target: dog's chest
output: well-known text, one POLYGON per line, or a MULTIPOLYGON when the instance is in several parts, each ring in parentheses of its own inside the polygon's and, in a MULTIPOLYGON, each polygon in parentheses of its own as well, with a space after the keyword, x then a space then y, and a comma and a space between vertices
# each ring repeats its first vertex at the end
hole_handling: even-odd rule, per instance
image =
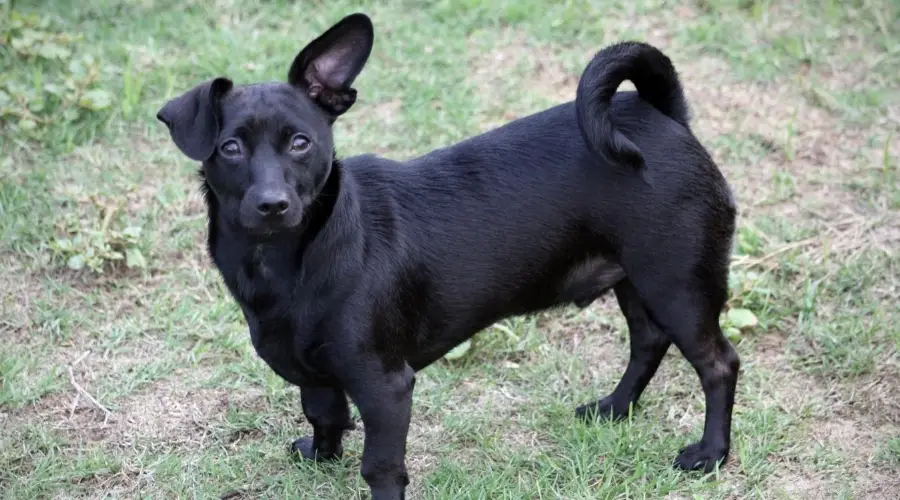
POLYGON ((286 256, 275 255, 260 245, 252 248, 247 253, 228 265, 220 268, 231 269, 230 276, 225 276, 230 288, 238 301, 253 311, 262 314, 280 307, 285 307, 292 302, 296 280, 295 271, 290 263, 286 261, 286 256))
POLYGON ((330 380, 330 376, 322 370, 320 360, 316 359, 316 353, 319 346, 316 333, 313 329, 303 327, 292 314, 258 314, 242 305, 248 325, 252 343, 257 354, 277 374, 290 383, 300 386, 330 380))
POLYGON ((319 369, 314 356, 319 338, 316 318, 310 316, 302 298, 298 296, 297 285, 299 277, 283 256, 267 254, 263 248, 255 248, 230 265, 220 266, 220 270, 231 269, 230 273, 223 275, 232 294, 241 307, 248 325, 251 341, 257 354, 281 377, 294 385, 305 385, 328 377, 319 369))

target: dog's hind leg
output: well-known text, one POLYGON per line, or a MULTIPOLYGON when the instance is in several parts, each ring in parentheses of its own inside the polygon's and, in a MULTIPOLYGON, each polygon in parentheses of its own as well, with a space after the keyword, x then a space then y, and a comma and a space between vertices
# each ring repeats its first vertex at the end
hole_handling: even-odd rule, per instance
POLYGON ((347 398, 343 390, 335 388, 323 387, 303 387, 301 391, 301 401, 305 417, 313 427, 313 435, 301 438, 294 441, 291 447, 292 452, 300 454, 303 458, 320 461, 337 459, 341 457, 343 452, 342 441, 344 431, 352 429, 356 426, 350 418, 349 408, 347 398))
POLYGON ((632 283, 626 278, 615 285, 614 291, 621 310, 626 318, 630 341, 630 357, 626 370, 613 392, 601 400, 578 407, 576 411, 578 416, 585 419, 602 418, 617 420, 627 417, 630 407, 636 405, 642 393, 658 368, 671 343, 669 339, 650 317, 642 304, 632 283))
POLYGON ((706 411, 704 428, 701 440, 682 449, 675 460, 675 466, 682 469, 712 471, 718 463, 724 463, 727 459, 730 447, 732 413, 740 364, 739 356, 721 330, 718 319, 727 297, 726 277, 728 259, 721 259, 721 264, 715 265, 720 259, 708 259, 694 267, 693 272, 679 272, 676 279, 671 267, 661 264, 641 267, 636 274, 629 273, 642 304, 646 307, 649 316, 680 350, 698 374, 705 396, 706 411))

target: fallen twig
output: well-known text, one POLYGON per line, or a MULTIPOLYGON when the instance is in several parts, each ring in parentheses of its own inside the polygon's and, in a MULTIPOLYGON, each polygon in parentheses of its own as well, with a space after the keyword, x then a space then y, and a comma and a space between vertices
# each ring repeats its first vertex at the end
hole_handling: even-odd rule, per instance
POLYGON ((80 397, 81 397, 80 393, 76 392, 76 394, 75 398, 74 398, 70 408, 69 417, 70 421, 72 419, 80 401, 80 397))
POLYGON ((819 238, 814 237, 788 244, 781 247, 776 250, 758 258, 750 258, 739 260, 735 259, 734 265, 737 267, 742 267, 747 268, 756 266, 762 263, 790 250, 802 247, 814 242, 819 238))
POLYGON ((107 424, 112 413, 89 393, 76 381, 74 376, 73 367, 82 361, 89 353, 89 351, 87 351, 78 358, 77 360, 67 367, 70 384, 76 389, 77 393, 75 400, 70 411, 70 418, 73 415, 78 402, 78 397, 83 397, 90 401, 94 406, 103 411, 105 416, 103 426, 107 424))

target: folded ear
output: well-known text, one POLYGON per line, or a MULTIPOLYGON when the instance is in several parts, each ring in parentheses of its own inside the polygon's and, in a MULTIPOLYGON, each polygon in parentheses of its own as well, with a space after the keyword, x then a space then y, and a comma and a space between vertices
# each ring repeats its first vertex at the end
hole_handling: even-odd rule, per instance
POLYGON ((209 158, 213 153, 221 126, 219 114, 219 99, 233 87, 231 80, 224 78, 216 78, 205 82, 166 103, 157 114, 157 119, 166 124, 175 143, 184 154, 195 161, 203 161, 209 158))
POLYGON ((344 18, 306 46, 294 59, 288 74, 288 83, 302 89, 322 108, 334 117, 346 112, 356 100, 356 90, 350 87, 363 68, 371 52, 374 37, 372 21, 364 14, 356 13, 344 18))

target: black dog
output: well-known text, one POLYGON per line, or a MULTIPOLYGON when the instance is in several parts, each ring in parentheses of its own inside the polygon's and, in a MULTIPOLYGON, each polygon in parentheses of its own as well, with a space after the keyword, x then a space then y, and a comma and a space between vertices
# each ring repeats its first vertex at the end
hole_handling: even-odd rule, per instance
POLYGON ((182 153, 200 162, 209 220, 208 244, 211 257, 244 313, 256 351, 280 377, 300 387, 303 412, 313 428, 313 437, 296 440, 291 448, 306 458, 330 459, 341 455, 343 431, 352 427, 347 396, 358 406, 366 430, 361 470, 375 500, 402 499, 409 479, 404 465, 415 373, 498 319, 573 303, 583 307, 612 287, 628 323, 631 342, 630 363, 610 396, 577 409, 577 415, 623 418, 638 399, 673 342, 697 371, 707 400, 703 439, 681 450, 674 463, 680 468, 711 470, 728 456, 739 357, 720 330, 718 319, 727 297, 727 277, 736 210, 729 186, 691 130, 683 91, 670 60, 654 47, 633 41, 600 50, 586 68, 574 100, 403 163, 367 155, 338 160, 333 153, 332 123, 356 101, 352 84, 369 57, 374 31, 368 16, 357 14, 346 17, 302 50, 290 66, 287 82, 234 87, 229 79, 213 78, 165 105, 158 114, 182 153), (634 82, 638 92, 615 92, 626 78, 634 82))

